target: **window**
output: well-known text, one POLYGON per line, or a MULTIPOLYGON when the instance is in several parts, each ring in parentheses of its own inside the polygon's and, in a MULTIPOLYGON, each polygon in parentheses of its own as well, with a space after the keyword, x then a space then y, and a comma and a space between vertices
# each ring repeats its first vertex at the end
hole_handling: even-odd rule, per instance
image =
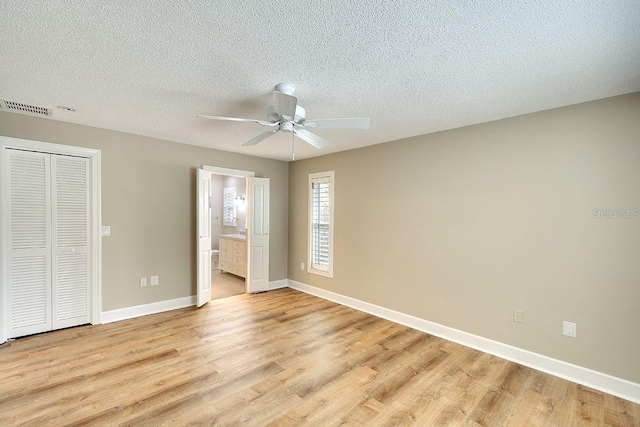
POLYGON ((236 226, 237 219, 235 202, 236 192, 236 187, 223 188, 223 226, 236 226))
POLYGON ((309 174, 309 249, 308 272, 333 278, 334 201, 334 171, 309 174))

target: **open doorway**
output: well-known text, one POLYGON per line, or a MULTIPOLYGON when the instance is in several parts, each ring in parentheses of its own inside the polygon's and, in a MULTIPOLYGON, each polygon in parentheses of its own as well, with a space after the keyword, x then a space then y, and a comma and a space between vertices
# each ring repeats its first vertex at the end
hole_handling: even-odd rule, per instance
MULTIPOLYGON (((197 264, 196 305, 200 307, 209 302, 212 296, 212 262, 214 257, 218 265, 218 269, 240 276, 245 275, 246 292, 255 293, 269 290, 269 210, 270 184, 268 178, 257 178, 253 172, 207 166, 197 169, 196 201, 197 221, 197 264), (243 202, 246 206, 244 225, 246 230, 244 236, 238 228, 238 223, 243 223, 236 213, 226 216, 230 221, 228 227, 235 227, 235 232, 228 237, 237 241, 229 246, 221 243, 221 234, 217 240, 218 246, 217 253, 213 250, 215 243, 212 233, 213 213, 212 179, 213 175, 225 175, 233 177, 240 177, 245 180, 245 200, 238 199, 239 204, 243 202), (232 264, 237 259, 240 264, 232 264)), ((230 189, 227 196, 235 202, 238 193, 234 197, 230 189)), ((223 213, 218 215, 224 226, 225 217, 223 204, 223 213)), ((225 192, 223 186, 223 199, 225 192)))
POLYGON ((247 259, 246 233, 247 229, 247 212, 246 193, 247 183, 244 177, 212 173, 211 178, 211 299, 219 299, 246 293, 247 259))
POLYGON ((246 293, 246 283, 244 278, 235 275, 230 273, 219 270, 212 271, 211 277, 211 300, 214 300, 239 295, 246 293))

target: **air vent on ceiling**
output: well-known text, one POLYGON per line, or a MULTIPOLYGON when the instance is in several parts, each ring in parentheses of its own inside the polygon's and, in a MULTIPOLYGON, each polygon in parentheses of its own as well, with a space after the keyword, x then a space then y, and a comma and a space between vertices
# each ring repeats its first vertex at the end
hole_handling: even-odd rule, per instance
POLYGON ((0 108, 10 111, 18 113, 28 114, 38 116, 52 117, 53 110, 50 108, 38 106, 1 99, 0 100, 0 108))

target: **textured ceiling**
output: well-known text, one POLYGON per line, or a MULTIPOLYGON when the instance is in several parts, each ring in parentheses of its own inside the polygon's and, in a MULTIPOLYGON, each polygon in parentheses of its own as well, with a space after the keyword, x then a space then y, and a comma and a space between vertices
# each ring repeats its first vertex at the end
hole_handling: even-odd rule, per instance
POLYGON ((1 0, 0 5, 0 98, 54 108, 54 119, 264 157, 289 160, 291 156, 291 134, 280 133, 254 147, 241 147, 243 143, 266 129, 252 123, 217 122, 195 118, 198 113, 264 119, 273 86, 281 81, 295 83, 300 104, 306 108, 308 119, 343 117, 371 117, 371 130, 315 130, 332 144, 319 151, 296 139, 296 158, 304 158, 601 98, 640 90, 640 2, 636 0, 571 1, 567 0, 360 1, 356 0, 188 1, 134 0, 35 1, 1 0), (55 109, 58 104, 73 107, 76 113, 55 109))

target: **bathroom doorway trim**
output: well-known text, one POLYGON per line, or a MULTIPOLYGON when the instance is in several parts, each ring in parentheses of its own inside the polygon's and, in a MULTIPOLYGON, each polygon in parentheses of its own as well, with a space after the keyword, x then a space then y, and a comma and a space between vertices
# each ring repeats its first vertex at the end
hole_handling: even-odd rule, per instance
MULTIPOLYGON (((196 238, 198 243, 197 254, 197 284, 196 305, 199 307, 209 302, 211 295, 211 273, 210 269, 211 233, 211 179, 212 175, 230 176, 242 178, 245 178, 245 186, 248 180, 255 177, 255 172, 251 171, 231 169, 207 165, 203 165, 197 172, 197 221, 196 238), (208 216, 205 220, 203 215, 208 216), (208 209, 204 206, 209 205, 208 209)), ((251 257, 247 256, 247 270, 251 272, 251 257)), ((247 203, 250 205, 251 192, 247 192, 247 203)), ((245 290, 250 291, 249 283, 245 279, 245 290)))

